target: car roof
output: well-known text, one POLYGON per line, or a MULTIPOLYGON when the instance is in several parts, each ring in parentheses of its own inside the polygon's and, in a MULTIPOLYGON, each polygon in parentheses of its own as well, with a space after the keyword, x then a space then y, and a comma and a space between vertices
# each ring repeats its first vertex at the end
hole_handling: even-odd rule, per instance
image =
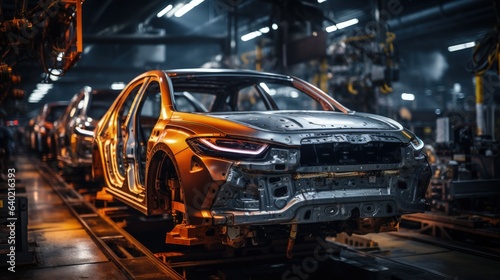
POLYGON ((162 70, 171 78, 175 77, 202 76, 241 76, 252 77, 259 78, 257 77, 266 78, 275 78, 280 79, 289 80, 293 77, 287 75, 272 73, 246 69, 222 69, 200 68, 185 68, 187 69, 182 69, 162 70))

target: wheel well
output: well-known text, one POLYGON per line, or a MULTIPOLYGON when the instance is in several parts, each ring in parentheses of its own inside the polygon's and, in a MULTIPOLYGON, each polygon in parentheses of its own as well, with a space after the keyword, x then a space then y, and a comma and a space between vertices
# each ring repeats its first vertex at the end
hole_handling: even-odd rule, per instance
MULTIPOLYGON (((172 160, 165 151, 162 150, 155 153, 151 159, 151 164, 149 165, 148 172, 155 172, 147 176, 149 181, 148 183, 152 183, 156 190, 164 194, 170 194, 170 190, 168 186, 168 182, 167 180, 171 179, 178 180, 177 172, 174 164, 172 160), (156 179, 159 178, 159 185, 156 184, 156 179), (156 175, 159 174, 159 177, 156 175)), ((150 184, 147 185, 151 186, 150 184)))
POLYGON ((178 177, 175 165, 173 161, 166 151, 162 150, 157 150, 151 158, 148 167, 146 177, 148 200, 148 208, 153 212, 160 211, 171 210, 171 201, 178 201, 180 189, 178 177))

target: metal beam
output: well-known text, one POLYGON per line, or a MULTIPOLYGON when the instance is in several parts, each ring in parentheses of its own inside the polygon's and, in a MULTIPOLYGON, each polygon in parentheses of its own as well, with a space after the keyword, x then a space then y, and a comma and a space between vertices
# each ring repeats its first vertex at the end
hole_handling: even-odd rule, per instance
POLYGON ((90 35, 84 36, 83 40, 87 44, 123 44, 146 45, 158 45, 165 44, 163 45, 180 44, 192 43, 205 44, 220 44, 222 47, 226 38, 225 36, 203 36, 199 35, 179 36, 161 36, 155 35, 133 34, 128 34, 126 35, 110 35, 100 36, 90 35))

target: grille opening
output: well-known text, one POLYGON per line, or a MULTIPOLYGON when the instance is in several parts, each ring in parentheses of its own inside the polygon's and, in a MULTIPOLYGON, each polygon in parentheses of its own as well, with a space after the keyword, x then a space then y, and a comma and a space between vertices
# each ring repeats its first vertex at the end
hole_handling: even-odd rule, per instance
POLYGON ((285 186, 280 186, 282 187, 275 188, 273 192, 273 195, 276 197, 283 197, 287 195, 288 193, 288 188, 285 186))
POLYGON ((273 184, 278 182, 282 180, 281 179, 280 177, 272 177, 268 179, 269 181, 269 183, 273 184))
POLYGON ((309 220, 311 217, 311 211, 309 210, 307 211, 306 211, 303 218, 305 219, 303 220, 309 220))
POLYGON ((284 164, 276 164, 275 166, 275 170, 284 170, 286 169, 286 165, 284 164))
POLYGON ((389 214, 393 212, 393 210, 392 206, 388 204, 387 206, 386 204, 386 212, 389 214))
POLYGON ((398 188, 403 189, 407 189, 407 185, 405 181, 398 181, 397 186, 398 188))
POLYGON ((301 158, 300 162, 302 166, 326 165, 342 165, 365 164, 378 164, 399 163, 402 159, 400 143, 373 141, 374 142, 362 143, 338 142, 330 143, 306 144, 301 146, 301 158))

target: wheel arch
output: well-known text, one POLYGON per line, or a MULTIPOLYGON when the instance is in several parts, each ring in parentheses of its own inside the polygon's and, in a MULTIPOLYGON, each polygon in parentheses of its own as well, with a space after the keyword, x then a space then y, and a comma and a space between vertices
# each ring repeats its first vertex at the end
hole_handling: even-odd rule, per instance
POLYGON ((148 158, 145 184, 146 182, 147 204, 148 214, 152 215, 159 214, 171 214, 174 207, 172 203, 173 201, 180 202, 180 178, 178 170, 178 167, 172 152, 166 144, 162 143, 159 143, 154 146, 150 152, 151 156, 148 158))

